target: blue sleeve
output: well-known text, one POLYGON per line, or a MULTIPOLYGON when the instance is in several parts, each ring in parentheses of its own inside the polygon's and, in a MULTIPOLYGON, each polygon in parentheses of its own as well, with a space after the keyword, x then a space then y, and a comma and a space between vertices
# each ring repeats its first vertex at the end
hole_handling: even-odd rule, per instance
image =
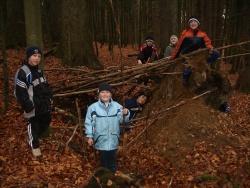
POLYGON ((87 111, 87 112, 84 125, 85 125, 85 131, 86 137, 88 137, 92 138, 94 133, 93 131, 94 127, 94 120, 91 115, 92 110, 91 107, 92 106, 90 106, 87 111))

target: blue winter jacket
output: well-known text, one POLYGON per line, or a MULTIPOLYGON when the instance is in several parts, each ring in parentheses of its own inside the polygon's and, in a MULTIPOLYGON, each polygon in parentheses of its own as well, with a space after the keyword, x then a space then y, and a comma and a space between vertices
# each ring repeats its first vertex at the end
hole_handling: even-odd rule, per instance
MULTIPOLYGON (((88 107, 88 111, 87 112, 85 122, 85 132, 87 137, 92 138, 93 138, 94 142, 94 145, 97 150, 105 150, 107 151, 117 149, 119 144, 120 129, 120 125, 123 121, 122 106, 118 103, 112 100, 111 101, 108 105, 107 108, 104 103, 99 100, 88 107)), ((129 114, 130 116, 129 112, 125 117, 124 121, 127 122, 129 121, 129 114)))

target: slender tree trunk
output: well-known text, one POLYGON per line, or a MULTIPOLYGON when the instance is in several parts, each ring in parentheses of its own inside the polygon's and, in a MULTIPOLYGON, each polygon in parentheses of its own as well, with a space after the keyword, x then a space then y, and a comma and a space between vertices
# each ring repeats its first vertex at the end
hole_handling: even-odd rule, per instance
POLYGON ((138 12, 137 10, 138 24, 138 34, 137 43, 139 48, 141 42, 142 36, 141 37, 142 29, 142 25, 141 27, 142 23, 141 15, 141 11, 142 7, 141 9, 142 5, 140 4, 142 4, 141 0, 137 0, 138 2, 138 10, 137 8, 138 12))
POLYGON ((8 22, 7 20, 6 27, 6 40, 5 40, 7 49, 8 48, 16 48, 21 46, 25 46, 26 42, 25 39, 25 26, 24 9, 22 0, 1 0, 2 2, 6 1, 6 15, 8 22))
MULTIPOLYGON (((44 29, 42 30, 45 32, 50 32, 48 35, 48 33, 44 36, 47 36, 52 39, 50 40, 54 43, 59 43, 59 42, 61 38, 62 24, 61 9, 62 11, 61 4, 61 0, 52 0, 54 1, 48 0, 43 0, 44 5, 43 8, 43 9, 47 9, 42 11, 44 12, 43 15, 42 20, 43 26, 46 25, 44 29)), ((46 40, 43 40, 47 42, 45 37, 42 37, 46 40)))
POLYGON ((26 42, 27 46, 35 45, 41 48, 42 50, 43 46, 42 30, 41 17, 41 5, 40 0, 24 0, 25 19, 26 37, 26 42))
POLYGON ((89 30, 90 25, 88 16, 90 15, 88 8, 88 4, 91 1, 86 1, 76 0, 72 1, 66 0, 62 0, 62 11, 61 9, 62 15, 62 36, 60 46, 63 62, 68 65, 73 66, 78 66, 83 65, 95 68, 101 68, 100 64, 94 53, 91 34, 89 30))
MULTIPOLYGON (((29 46, 37 46, 41 49, 43 50, 43 42, 42 31, 41 12, 41 5, 40 0, 24 0, 24 8, 25 18, 26 38, 26 45, 29 46)), ((39 66, 42 68, 43 68, 43 58, 42 56, 42 60, 39 66)))
POLYGON ((159 22, 158 20, 159 27, 158 25, 159 31, 159 45, 161 49, 161 54, 164 54, 164 51, 169 42, 169 38, 170 32, 169 33, 170 24, 172 26, 174 26, 169 23, 171 18, 169 10, 170 10, 170 4, 169 0, 160 0, 159 5, 159 22))
POLYGON ((97 9, 94 3, 96 1, 91 1, 93 2, 89 2, 89 7, 92 11, 90 13, 90 18, 89 18, 90 20, 89 21, 91 25, 92 39, 94 41, 95 51, 96 56, 98 57, 99 55, 97 40, 97 30, 96 25, 97 21, 98 21, 96 17, 97 17, 97 13, 96 9, 97 9))
POLYGON ((2 58, 3 68, 3 81, 4 79, 3 86, 3 102, 4 100, 3 112, 4 114, 7 110, 9 105, 9 95, 8 70, 7 58, 6 49, 6 21, 7 16, 6 7, 6 0, 4 0, 0 2, 1 7, 0 10, 0 31, 1 41, 0 41, 2 45, 1 44, 2 54, 3 60, 2 58))

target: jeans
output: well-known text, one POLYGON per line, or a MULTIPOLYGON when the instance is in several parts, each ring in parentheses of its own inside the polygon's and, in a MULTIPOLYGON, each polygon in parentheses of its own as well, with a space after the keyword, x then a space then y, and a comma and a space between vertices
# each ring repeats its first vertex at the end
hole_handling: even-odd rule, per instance
MULTIPOLYGON (((187 84, 190 77, 192 73, 192 71, 191 67, 185 67, 183 71, 183 83, 184 85, 187 84)), ((214 63, 220 56, 219 52, 215 51, 212 51, 211 55, 210 53, 207 60, 207 63, 210 65, 214 63)), ((186 64, 186 62, 183 63, 186 64)))
POLYGON ((192 73, 191 67, 185 67, 183 71, 183 76, 182 74, 183 78, 183 84, 187 84, 190 77, 192 73))
POLYGON ((210 53, 208 58, 207 61, 208 64, 213 64, 220 56, 219 52, 216 51, 212 51, 211 55, 210 53))
POLYGON ((100 154, 101 166, 108 169, 114 173, 116 172, 116 154, 117 150, 112 150, 108 151, 104 150, 100 150, 100 154))

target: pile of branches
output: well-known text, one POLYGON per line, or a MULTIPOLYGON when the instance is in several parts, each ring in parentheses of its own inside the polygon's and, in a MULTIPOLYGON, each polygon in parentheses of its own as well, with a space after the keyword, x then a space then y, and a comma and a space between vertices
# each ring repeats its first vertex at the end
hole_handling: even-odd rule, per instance
POLYGON ((155 73, 160 74, 165 72, 169 67, 174 65, 176 61, 170 61, 165 58, 155 62, 131 67, 126 67, 122 70, 117 67, 112 67, 104 70, 100 70, 91 72, 81 71, 79 68, 79 73, 75 77, 71 78, 71 82, 69 84, 65 85, 63 81, 57 84, 54 88, 55 96, 59 97, 60 96, 66 96, 87 93, 92 92, 97 90, 98 85, 103 82, 109 83, 113 86, 117 86, 125 84, 130 84, 144 76, 149 77, 155 74, 155 73))
MULTIPOLYGON (((142 77, 149 77, 153 75, 163 75, 180 74, 180 72, 166 72, 170 67, 175 65, 181 62, 188 57, 192 59, 194 55, 206 52, 208 52, 208 49, 200 49, 189 54, 176 59, 172 60, 165 58, 155 61, 152 63, 129 67, 117 66, 110 67, 106 69, 102 70, 93 71, 89 71, 85 69, 77 68, 64 69, 70 71, 74 71, 78 72, 74 76, 70 78, 70 83, 66 83, 64 79, 58 82, 53 86, 55 97, 61 97, 81 94, 95 92, 97 89, 99 84, 103 82, 109 83, 113 86, 116 86, 128 84, 132 84, 136 81, 142 77)), ((250 43, 250 41, 246 41, 240 43, 224 46, 216 49, 221 50, 228 48, 239 46, 250 43)), ((235 54, 238 56, 243 56, 240 54, 235 54)), ((222 57, 221 59, 228 58, 226 57, 222 57)), ((249 55, 249 53, 243 55, 249 55)))

